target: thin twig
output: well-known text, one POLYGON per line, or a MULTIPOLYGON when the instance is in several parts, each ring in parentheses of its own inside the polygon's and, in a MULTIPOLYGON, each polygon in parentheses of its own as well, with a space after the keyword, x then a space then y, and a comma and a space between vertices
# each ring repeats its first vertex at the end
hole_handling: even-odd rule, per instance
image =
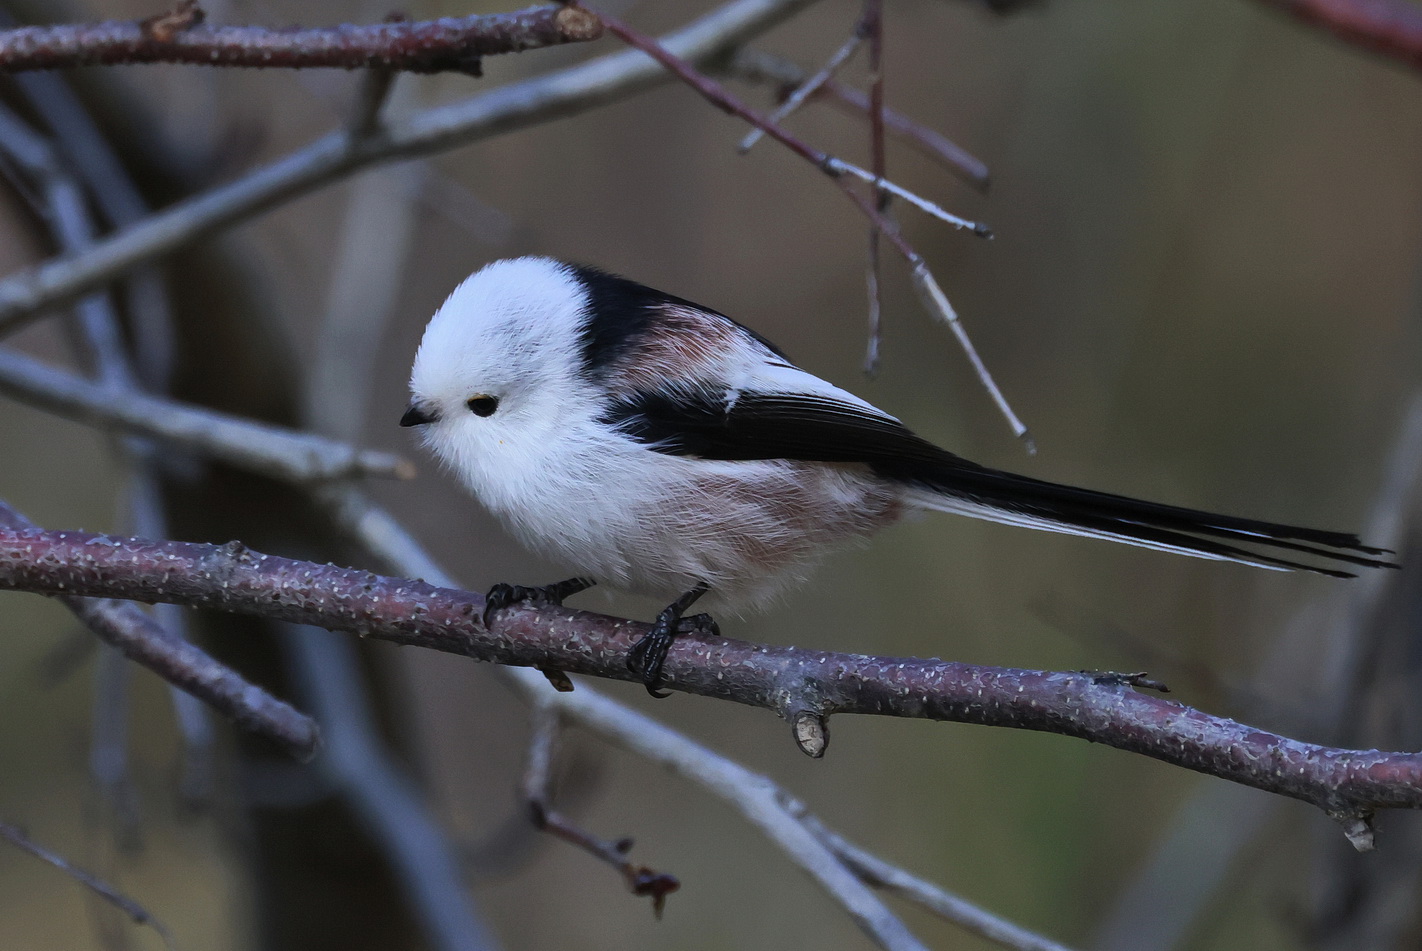
POLYGON ((552 768, 560 725, 558 714, 546 705, 539 705, 534 711, 527 764, 522 786, 525 799, 536 827, 582 849, 618 871, 630 891, 638 897, 651 897, 654 916, 661 918, 667 896, 680 888, 680 882, 673 876, 633 863, 627 856, 633 845, 633 839, 605 840, 584 829, 553 808, 551 792, 552 768))
MULTIPOLYGON (((724 87, 654 39, 605 14, 599 14, 609 31, 629 45, 651 55, 669 71, 717 107, 761 129, 777 141, 819 169, 839 185, 851 200, 855 200, 867 217, 887 234, 897 236, 898 232, 873 209, 864 204, 864 199, 842 179, 846 174, 874 182, 873 176, 861 169, 815 148, 772 122, 734 97, 724 87)), ((918 198, 924 209, 934 208, 933 214, 961 229, 970 230, 980 237, 991 237, 991 231, 986 225, 953 216, 924 199, 918 198)), ((896 242, 907 257, 913 254, 902 237, 898 236, 896 242)))
POLYGON ((381 125, 380 112, 388 100, 398 73, 388 69, 372 69, 362 74, 357 91, 355 107, 352 111, 349 123, 351 134, 357 137, 369 137, 378 132, 381 125))
MULTIPOLYGON (((417 112, 375 139, 350 136, 344 129, 328 135, 229 184, 210 189, 96 243, 88 252, 50 261, 0 281, 0 336, 13 331, 53 307, 100 285, 134 267, 170 253, 201 236, 242 221, 368 167, 397 159, 421 156, 582 112, 670 81, 668 73, 639 51, 625 51, 490 91, 462 101, 417 112)), ((818 0, 733 0, 664 39, 666 48, 694 62, 717 57, 778 24, 818 0)))
MULTIPOLYGON (((866 0, 857 33, 867 36, 870 42, 869 68, 871 89, 870 128, 870 145, 873 182, 875 186, 876 208, 883 215, 888 215, 893 191, 888 187, 885 133, 885 118, 883 48, 883 0, 866 0)), ((865 364, 866 373, 872 374, 876 371, 881 343, 882 323, 880 229, 871 223, 868 239, 868 264, 869 324, 865 364)))
POLYGON ((174 951, 175 946, 169 929, 139 903, 126 895, 97 875, 71 862, 62 856, 36 843, 17 826, 0 821, 0 836, 21 850, 52 865, 126 914, 134 923, 152 928, 159 936, 169 951, 174 951))
MULTIPOLYGON (((1090 675, 772 647, 723 638, 681 637, 671 647, 664 675, 667 688, 772 709, 790 722, 805 752, 822 753, 830 714, 853 713, 934 719, 1042 731, 1082 738, 1314 804, 1339 821, 1357 848, 1372 848, 1372 812, 1387 808, 1422 808, 1422 753, 1338 749, 1292 740, 1090 675)), ((123 538, 72 531, 0 531, 0 589, 171 602, 306 623, 503 664, 551 669, 621 680, 637 679, 624 663, 629 650, 649 629, 646 624, 560 608, 523 605, 504 610, 494 631, 482 627, 483 598, 475 594, 254 552, 236 543, 220 546, 123 538)))
POLYGON ((102 387, 11 351, 0 350, 0 393, 64 417, 105 429, 130 432, 173 443, 236 466, 289 481, 303 483, 367 475, 407 478, 414 474, 410 463, 391 453, 361 449, 313 434, 294 431, 166 399, 102 387))
POLYGON ((199 16, 176 22, 171 18, 68 25, 34 26, 0 31, 0 72, 138 63, 179 63, 208 66, 266 68, 377 68, 423 73, 455 71, 479 74, 480 57, 597 39, 603 30, 595 17, 585 11, 559 6, 538 6, 515 12, 423 21, 276 30, 259 27, 205 26, 199 16))
MULTIPOLYGON (((986 191, 990 183, 990 173, 985 163, 937 132, 886 106, 883 111, 886 129, 928 157, 938 162, 979 191, 986 191)), ((755 49, 742 48, 722 67, 731 75, 748 81, 772 84, 780 88, 782 95, 803 83, 808 75, 807 71, 789 61, 755 49)), ((815 98, 824 99, 848 112, 860 116, 868 116, 872 108, 870 97, 861 91, 834 80, 827 80, 815 98)))
POLYGON ((900 868, 855 845, 828 828, 819 818, 806 812, 798 818, 842 861, 859 877, 872 887, 889 891, 928 910, 939 917, 998 945, 1018 951, 1071 951, 1066 946, 1029 931, 900 868))
POLYGON ((1036 445, 1027 428, 1016 415, 988 371, 951 304, 923 260, 916 257, 910 260, 912 281, 925 308, 949 326, 972 365, 979 379, 1002 414, 1006 417, 1016 436, 1022 440, 1029 454, 1036 454, 1036 445))
MULTIPOLYGON (((778 124, 799 108, 804 102, 821 89, 850 58, 865 38, 857 26, 853 33, 820 70, 807 78, 787 95, 784 100, 768 117, 769 122, 778 124)), ((747 153, 766 133, 757 126, 745 136, 737 147, 741 154, 747 153)))
MULTIPOLYGON (((955 313, 929 273, 925 261, 912 247, 895 224, 880 213, 874 205, 845 179, 847 174, 864 175, 863 171, 814 148, 766 119, 731 95, 722 85, 699 71, 689 62, 650 37, 605 14, 599 14, 607 30, 630 45, 649 54, 668 70, 718 108, 765 130, 767 134, 824 172, 860 210, 876 229, 886 236, 913 269, 916 283, 922 289, 931 287, 932 293, 919 295, 933 312, 949 323, 968 356, 978 377, 1017 438, 1022 439, 1031 453, 1036 451, 1027 429, 1010 406, 969 340, 955 313)), ((984 225, 955 219, 980 236, 991 237, 990 230, 984 225)))

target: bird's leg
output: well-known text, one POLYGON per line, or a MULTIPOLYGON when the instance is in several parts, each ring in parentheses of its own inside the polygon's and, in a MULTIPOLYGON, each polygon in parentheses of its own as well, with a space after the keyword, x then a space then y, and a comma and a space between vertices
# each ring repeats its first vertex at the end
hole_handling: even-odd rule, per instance
POLYGON ((691 632, 719 634, 715 622, 706 614, 683 619, 686 609, 709 590, 709 584, 701 582, 678 598, 659 613, 649 633, 642 637, 630 650, 626 661, 628 669, 640 675, 650 695, 660 699, 671 695, 656 689, 661 682, 661 673, 669 649, 678 634, 691 632))
POLYGON ((577 577, 545 586, 526 586, 501 583, 494 585, 485 596, 486 605, 483 614, 483 621, 486 629, 493 614, 515 604, 524 603, 560 606, 565 598, 594 586, 597 582, 586 578, 577 577))

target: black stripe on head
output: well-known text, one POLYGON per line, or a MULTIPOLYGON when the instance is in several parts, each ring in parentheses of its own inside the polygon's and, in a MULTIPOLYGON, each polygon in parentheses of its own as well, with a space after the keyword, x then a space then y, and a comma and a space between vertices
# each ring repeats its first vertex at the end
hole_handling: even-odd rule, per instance
POLYGON ((655 289, 623 277, 589 266, 569 265, 574 275, 587 290, 589 297, 589 313, 582 329, 582 348, 585 368, 591 376, 598 376, 637 346, 639 340, 645 338, 652 320, 668 305, 695 309, 725 320, 739 328, 779 357, 788 360, 785 354, 763 337, 720 313, 693 302, 655 289))

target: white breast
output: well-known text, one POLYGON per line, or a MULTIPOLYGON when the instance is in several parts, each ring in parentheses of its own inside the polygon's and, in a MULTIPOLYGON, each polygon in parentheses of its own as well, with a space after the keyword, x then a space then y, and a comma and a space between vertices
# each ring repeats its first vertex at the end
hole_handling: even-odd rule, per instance
POLYGON ((829 549, 868 535, 900 515, 899 490, 859 466, 781 461, 711 461, 663 454, 611 434, 594 449, 563 444, 467 468, 469 487, 528 546, 566 566, 570 574, 587 575, 615 587, 670 599, 704 581, 712 587, 709 602, 734 607, 760 603, 803 576, 829 549))

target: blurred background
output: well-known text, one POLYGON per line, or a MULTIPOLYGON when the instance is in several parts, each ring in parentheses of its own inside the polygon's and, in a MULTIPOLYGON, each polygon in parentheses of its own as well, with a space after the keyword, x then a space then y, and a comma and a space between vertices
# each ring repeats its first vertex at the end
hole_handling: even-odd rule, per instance
MULTIPOLYGON (((898 0, 885 6, 888 104, 978 155, 993 172, 986 196, 891 139, 890 178, 994 229, 988 242, 896 208, 1041 451, 1033 458, 1011 436, 947 331, 920 308, 901 260, 884 252, 884 336, 879 374, 866 379, 865 223, 823 176, 770 141, 738 157, 744 127, 676 84, 573 118, 359 176, 196 245, 163 263, 179 328, 172 388, 181 398, 285 423, 303 422, 418 461, 417 480, 369 486, 467 587, 545 582, 568 573, 525 554, 397 426, 410 362, 426 319, 462 277, 494 258, 535 252, 596 264, 723 311, 775 340, 805 367, 863 395, 944 446, 991 466, 1165 502, 1365 534, 1375 544, 1407 545, 1418 428, 1418 264, 1422 252, 1422 78, 1240 0, 1052 0, 1007 18, 957 0, 898 0)), ((1383 816, 1379 853, 1359 857, 1318 810, 1073 739, 945 724, 841 716, 826 760, 797 753, 784 723, 764 712, 682 695, 655 704, 635 685, 597 686, 785 785, 841 833, 908 869, 1062 942, 1088 948, 1272 949, 1418 946, 1422 816, 1383 816)), ((744 640, 1037 668, 1148 670, 1186 703, 1315 742, 1419 749, 1415 573, 1354 583, 1280 574, 938 516, 894 526, 865 549, 843 553, 769 613, 722 624, 744 640)), ((96 702, 103 666, 68 612, 38 597, 0 593, 8 655, 0 670, 0 817, 111 879, 169 925, 180 948, 426 948, 391 874, 322 775, 220 728, 211 784, 190 796, 167 692, 152 674, 134 672, 121 707, 96 702), (126 709, 126 778, 106 787, 91 775, 92 733, 126 709)), ((476 911, 506 949, 864 949, 870 944, 800 871, 720 801, 577 730, 564 741, 559 804, 599 835, 636 837, 635 859, 682 879, 661 920, 588 855, 527 830, 517 788, 529 728, 525 706, 476 663, 374 643, 360 654, 383 735, 462 850, 476 911)), ((79 70, 69 78, 155 207, 276 159, 346 121, 359 77, 343 72, 213 71, 157 66, 79 70)), ((105 436, 9 401, 0 406, 0 496, 46 527, 128 531, 125 472, 105 436)), ((294 491, 221 470, 179 466, 164 476, 171 536, 354 562, 294 491)), ((0 848, 0 947, 159 947, 53 869, 0 848)), ((617 49, 610 36, 595 44, 486 60, 486 77, 400 77, 389 108, 396 116, 617 49)), ((205 645, 253 677, 302 702, 283 636, 246 621, 194 616, 205 645)), ((753 44, 814 69, 852 29, 860 3, 826 0, 753 44)), ((212 23, 376 22, 390 3, 207 0, 212 23)), ((0 267, 9 274, 53 252, 44 227, 12 189, 0 199, 0 267)), ((813 103, 788 124, 817 147, 868 165, 865 122, 813 103)), ((144 17, 151 3, 4 3, 22 22, 144 17)), ((646 31, 670 30, 714 6, 707 0, 605 4, 646 31)), ((12 342, 55 363, 70 359, 58 321, 35 324, 12 342)), ((907 922, 935 949, 989 946, 908 907, 907 922)), ((574 604, 649 618, 659 605, 592 592, 574 604)), ((404 9, 416 19, 505 7, 418 1, 404 9)), ((772 91, 737 82, 735 90, 764 107, 772 91)), ((862 57, 841 78, 862 81, 862 57)))

